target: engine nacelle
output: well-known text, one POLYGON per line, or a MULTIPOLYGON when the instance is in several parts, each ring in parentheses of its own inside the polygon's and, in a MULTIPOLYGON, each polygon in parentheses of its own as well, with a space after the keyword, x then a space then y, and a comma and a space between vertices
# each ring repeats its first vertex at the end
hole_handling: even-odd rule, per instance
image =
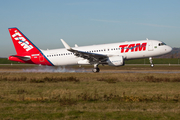
POLYGON ((86 65, 91 64, 88 62, 90 61, 85 59, 83 60, 79 60, 78 63, 80 65, 86 65))
POLYGON ((124 61, 123 56, 112 56, 114 57, 109 57, 107 61, 108 65, 111 66, 123 66, 124 65, 124 61))

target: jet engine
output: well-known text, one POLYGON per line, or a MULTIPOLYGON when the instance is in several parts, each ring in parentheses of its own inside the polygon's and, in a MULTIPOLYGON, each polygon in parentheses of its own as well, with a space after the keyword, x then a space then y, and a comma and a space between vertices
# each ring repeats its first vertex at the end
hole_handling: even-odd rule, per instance
POLYGON ((124 65, 124 61, 123 56, 111 56, 113 57, 109 57, 107 61, 108 65, 111 66, 123 66, 124 65))

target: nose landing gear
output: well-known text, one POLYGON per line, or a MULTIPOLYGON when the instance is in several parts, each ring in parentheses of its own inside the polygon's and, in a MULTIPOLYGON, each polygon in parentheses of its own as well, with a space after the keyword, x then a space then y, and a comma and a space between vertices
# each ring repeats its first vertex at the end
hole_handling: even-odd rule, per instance
POLYGON ((152 57, 149 57, 149 60, 151 65, 149 66, 154 67, 154 63, 153 65, 152 60, 153 62, 152 57))

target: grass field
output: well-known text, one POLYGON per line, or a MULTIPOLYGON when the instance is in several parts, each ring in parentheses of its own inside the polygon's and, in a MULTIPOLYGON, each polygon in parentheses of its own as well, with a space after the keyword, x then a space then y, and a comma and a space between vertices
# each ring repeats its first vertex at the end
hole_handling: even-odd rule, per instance
MULTIPOLYGON (((97 73, 43 73, 23 72, 19 73, 13 72, 0 72, 0 118, 4 119, 72 119, 92 120, 103 119, 149 119, 147 120, 156 119, 180 119, 180 92, 179 88, 180 84, 180 74, 170 74, 148 73, 97 73)), ((125 66, 114 69, 131 70, 148 70, 152 68, 144 66, 125 66)), ((157 70, 179 70, 180 68, 176 66, 168 67, 159 66, 154 69, 157 70)), ((18 66, 0 66, 1 69, 21 69, 22 66, 16 67, 18 66)), ((102 70, 112 70, 112 67, 102 67, 102 70)))
POLYGON ((13 61, 9 61, 8 58, 0 58, 0 64, 20 64, 20 63, 13 61))

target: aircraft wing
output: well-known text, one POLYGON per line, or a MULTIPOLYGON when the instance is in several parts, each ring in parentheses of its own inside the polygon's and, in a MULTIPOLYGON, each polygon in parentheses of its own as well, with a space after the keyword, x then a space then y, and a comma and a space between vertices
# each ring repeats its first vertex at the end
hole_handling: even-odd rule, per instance
POLYGON ((91 53, 77 50, 73 49, 62 39, 61 40, 62 42, 65 47, 68 51, 73 52, 75 56, 84 58, 85 59, 89 60, 89 61, 91 64, 96 63, 105 63, 106 59, 107 61, 108 56, 100 54, 95 53, 91 53))

